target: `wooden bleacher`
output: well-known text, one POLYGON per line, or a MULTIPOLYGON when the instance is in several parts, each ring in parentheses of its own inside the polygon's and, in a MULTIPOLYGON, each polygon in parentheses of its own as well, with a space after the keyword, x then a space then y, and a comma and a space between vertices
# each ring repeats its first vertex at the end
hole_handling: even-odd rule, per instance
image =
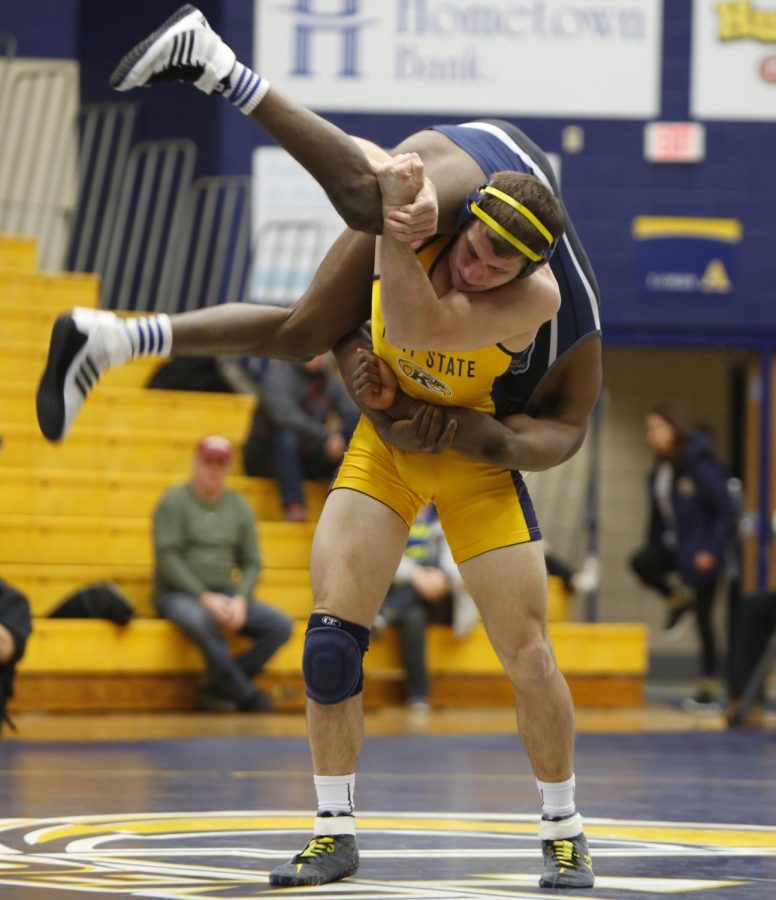
MULTIPOLYGON (((187 477, 194 443, 205 431, 223 432, 239 445, 247 430, 253 399, 242 396, 144 390, 155 363, 142 360, 107 374, 81 414, 72 433, 62 445, 51 445, 39 435, 34 415, 34 395, 52 323, 61 310, 97 304, 98 280, 92 275, 42 275, 35 272, 35 241, 0 236, 0 432, 6 440, 0 454, 0 575, 27 593, 35 615, 34 631, 17 674, 14 708, 29 710, 165 710, 193 708, 196 684, 203 667, 197 651, 167 622, 152 616, 150 514, 163 490, 187 477), (114 580, 134 604, 138 616, 125 629, 103 621, 46 619, 46 614, 69 592, 94 580, 114 580)), ((257 515, 265 569, 256 594, 289 612, 297 622, 291 641, 272 658, 260 682, 274 693, 280 709, 302 709, 305 697, 300 674, 304 625, 311 605, 308 566, 313 524, 285 524, 275 483, 242 476, 238 467, 229 484, 247 497, 257 515)), ((579 705, 636 705, 642 703, 647 657, 645 628, 641 625, 585 624, 569 622, 569 601, 557 579, 550 582, 550 626, 558 660, 579 705)), ((456 639, 448 627, 430 628, 428 660, 432 678, 432 704, 442 706, 511 704, 511 689, 480 625, 464 639, 456 639)), ((396 636, 390 631, 372 645, 366 659, 365 699, 368 706, 400 701, 401 674, 396 636)), ((317 517, 325 497, 325 486, 309 484, 306 489, 312 517, 317 517)))

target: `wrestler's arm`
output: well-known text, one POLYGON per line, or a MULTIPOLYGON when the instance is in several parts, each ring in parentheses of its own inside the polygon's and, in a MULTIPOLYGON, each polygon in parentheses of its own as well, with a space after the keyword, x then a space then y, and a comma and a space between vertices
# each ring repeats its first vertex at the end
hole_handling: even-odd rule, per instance
MULTIPOLYGON (((283 95, 275 87, 270 87, 266 95, 251 114, 252 119, 263 127, 290 155, 296 159, 321 186, 335 209, 351 229, 376 234, 381 233, 383 225, 381 195, 375 168, 391 156, 370 141, 352 137, 335 125, 312 111, 283 95)), ((436 231, 436 206, 434 202, 433 227, 423 236, 428 237, 436 231)), ((426 202, 429 198, 423 194, 420 202, 426 202)))
POLYGON ((284 96, 273 86, 251 114, 251 118, 265 129, 282 147, 302 165, 323 188, 332 204, 351 229, 378 234, 382 229, 381 197, 377 180, 371 163, 360 146, 353 141, 347 133, 310 110, 284 96))
POLYGON ((455 410, 450 412, 459 422, 451 448, 463 454, 495 466, 526 471, 540 471, 551 468, 567 460, 578 451, 584 440, 590 415, 599 397, 602 381, 600 336, 592 336, 569 351, 541 385, 536 397, 529 405, 526 413, 508 416, 499 421, 470 409, 455 410))
MULTIPOLYGON (((266 356, 295 361, 308 359, 331 348, 338 341, 369 318, 375 246, 374 235, 347 229, 333 244, 320 265, 309 287, 292 307, 283 307, 250 303, 231 303, 172 316, 173 350, 178 355, 226 354, 266 356)), ((425 130, 413 134, 399 145, 395 152, 417 151, 423 158, 426 174, 435 186, 439 217, 438 230, 443 233, 455 232, 458 215, 467 192, 482 184, 486 175, 468 154, 439 132, 425 130)), ((283 105, 277 98, 266 106, 273 93, 272 89, 252 116, 274 133, 265 120, 265 114, 273 110, 282 115, 283 105)), ((285 124, 293 127, 293 141, 305 140, 304 154, 310 153, 312 145, 303 129, 304 117, 284 116, 285 124)), ((373 179, 374 150, 368 157, 363 148, 377 146, 363 141, 359 145, 347 136, 347 139, 362 154, 355 166, 367 166, 373 179)), ((377 210, 380 220, 374 230, 381 231, 382 213, 378 195, 377 210)), ((360 197, 347 187, 348 199, 360 197)), ((344 175, 338 169, 337 184, 344 175)), ((374 202, 368 191, 367 205, 374 202)))
POLYGON ((357 348, 370 346, 365 335, 351 335, 337 347, 338 359, 344 377, 354 398, 385 440, 407 451, 434 451, 449 448, 466 456, 500 468, 540 471, 557 465, 574 455, 584 440, 589 416, 597 400, 601 386, 601 344, 599 336, 592 336, 569 351, 547 376, 525 414, 510 416, 500 421, 487 414, 469 409, 453 407, 430 407, 398 391, 392 404, 384 413, 370 409, 364 399, 370 379, 358 381, 360 362, 357 348))
MULTIPOLYGON (((352 229, 378 234, 382 231, 381 197, 371 160, 365 152, 363 143, 356 143, 343 131, 310 110, 285 97, 272 86, 250 117, 265 130, 321 184, 334 207, 352 229)), ((414 151, 420 154, 426 167, 426 173, 437 189, 440 217, 438 229, 439 233, 454 233, 461 207, 467 194, 483 184, 487 176, 472 158, 442 133, 427 129, 409 136, 392 152, 399 153, 414 151)))

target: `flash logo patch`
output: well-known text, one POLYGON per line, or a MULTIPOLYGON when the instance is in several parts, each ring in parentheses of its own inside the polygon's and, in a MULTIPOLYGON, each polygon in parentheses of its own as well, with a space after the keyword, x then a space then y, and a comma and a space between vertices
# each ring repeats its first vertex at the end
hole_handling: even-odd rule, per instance
POLYGON ((452 396, 452 389, 444 383, 429 373, 415 362, 405 358, 399 358, 398 365, 404 375, 430 392, 441 396, 448 397, 452 396))

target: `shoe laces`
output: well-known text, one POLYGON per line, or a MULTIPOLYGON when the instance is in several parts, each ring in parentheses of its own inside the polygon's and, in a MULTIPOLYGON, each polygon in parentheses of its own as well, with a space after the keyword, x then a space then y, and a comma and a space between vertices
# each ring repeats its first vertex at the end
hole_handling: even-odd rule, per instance
POLYGON ((557 839, 549 842, 549 849, 555 859, 561 868, 574 868, 575 864, 575 853, 578 860, 587 868, 592 868, 592 860, 589 854, 582 854, 578 852, 572 839, 557 839))
POLYGON ((569 865, 573 862, 574 844, 569 840, 559 839, 550 841, 550 850, 557 861, 563 865, 569 865))
POLYGON ((324 836, 320 837, 316 837, 309 841, 307 845, 302 852, 298 855, 297 859, 317 858, 327 853, 334 853, 336 848, 335 844, 335 840, 333 836, 324 836))

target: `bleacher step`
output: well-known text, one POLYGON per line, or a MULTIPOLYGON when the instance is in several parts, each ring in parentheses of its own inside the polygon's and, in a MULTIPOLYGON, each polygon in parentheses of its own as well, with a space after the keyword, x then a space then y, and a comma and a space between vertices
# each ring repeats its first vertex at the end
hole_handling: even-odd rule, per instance
MULTIPOLYGON (((90 470, 0 468, 0 495, 3 499, 2 511, 7 514, 24 515, 71 515, 82 512, 114 518, 150 518, 162 494, 169 488, 185 480, 185 469, 178 473, 88 471, 90 470)), ((228 478, 227 485, 245 497, 258 521, 283 521, 283 508, 276 482, 272 479, 235 475, 228 478)), ((310 520, 317 520, 326 496, 328 485, 324 482, 306 482, 304 486, 310 520)))
MULTIPOLYGON (((0 463, 5 467, 15 469, 36 467, 44 470, 55 469, 85 469, 107 473, 142 472, 175 473, 179 477, 190 470, 194 445, 207 430, 203 421, 201 428, 178 432, 164 430, 162 421, 157 428, 145 429, 120 427, 104 428, 82 426, 79 420, 64 442, 53 444, 43 438, 37 425, 5 423, 1 426, 4 442, 0 463)), ((233 432, 219 430, 239 446, 245 435, 243 429, 233 432)), ((232 471, 239 475, 242 471, 241 455, 237 452, 232 471)), ((29 401, 32 410, 34 401, 31 396, 29 401)))
MULTIPOLYGON (((152 562, 151 523, 148 518, 113 519, 96 516, 45 516, 0 514, 0 566, 13 563, 58 565, 100 563, 104 565, 122 566, 129 562, 150 569, 152 562)), ((257 525, 264 559, 271 559, 274 568, 304 568, 308 567, 314 526, 307 523, 261 522, 257 525)))
POLYGON ((91 308, 96 308, 99 302, 100 282, 99 276, 86 273, 43 273, 18 271, 10 272, 0 270, 0 322, 3 321, 6 309, 26 308, 37 313, 45 312, 53 318, 60 313, 69 311, 76 306, 91 308))
MULTIPOLYGON (((140 688, 151 679, 199 677, 204 667, 199 653, 169 622, 158 620, 134 621, 124 628, 96 620, 43 620, 37 620, 27 653, 19 667, 18 709, 92 709, 90 696, 68 690, 67 681, 91 676, 93 685, 121 676, 125 683, 124 702, 132 697, 127 688, 136 677, 140 688), (39 691, 37 703, 30 686, 49 683, 48 694, 39 691), (51 679, 59 679, 61 687, 56 698, 51 696, 51 679), (75 660, 72 647, 79 647, 75 660)), ((643 681, 647 667, 647 628, 640 624, 602 624, 558 623, 549 626, 559 666, 574 689, 574 684, 586 684, 586 699, 599 706, 620 705, 626 695, 631 703, 643 701, 643 681)), ((489 685, 490 705, 508 705, 512 690, 480 624, 467 636, 458 640, 446 626, 430 626, 428 634, 428 664, 432 683, 441 687, 454 681, 471 686, 483 682, 489 685)), ((402 678, 397 634, 391 629, 378 641, 373 641, 364 663, 368 682, 400 682, 402 678)), ((279 684, 295 685, 298 693, 304 632, 303 624, 298 622, 290 641, 275 654, 266 667, 265 677, 279 684)), ((483 705, 483 698, 479 690, 462 690, 448 697, 454 706, 483 705)), ((291 698, 301 709, 302 697, 294 693, 291 698)), ((96 708, 137 708, 131 706, 113 705, 96 708)))
MULTIPOLYGON (((6 341, 0 333, 0 382, 10 382, 33 386, 37 385, 45 364, 48 344, 34 341, 6 341)), ((116 387, 144 387, 161 363, 160 359, 150 358, 142 358, 120 367, 109 370, 102 375, 100 381, 100 389, 116 387)))
MULTIPOLYGON (((130 601, 138 617, 154 617, 156 613, 151 602, 152 579, 150 570, 144 566, 118 566, 96 562, 92 564, 73 565, 29 564, 2 564, 3 577, 28 596, 34 616, 45 616, 67 596, 88 584, 99 581, 113 581, 130 601)), ((265 557, 264 564, 255 592, 257 597, 283 610, 294 619, 306 621, 312 608, 312 594, 308 569, 276 568, 272 560, 265 557)), ((563 622, 569 620, 571 601, 560 579, 552 576, 548 581, 548 621, 563 622)))
MULTIPOLYGON (((239 434, 242 438, 247 432, 256 400, 254 395, 167 390, 157 390, 134 387, 106 387, 100 386, 87 399, 73 429, 89 428, 110 429, 115 427, 144 429, 163 428, 171 432, 196 431, 201 435, 207 433, 239 434)), ((12 381, 0 383, 0 422, 12 424, 36 425, 35 404, 36 382, 22 383, 12 381)))
POLYGON ((37 241, 35 237, 16 235, 0 234, 0 273, 35 273, 37 266, 37 241))

